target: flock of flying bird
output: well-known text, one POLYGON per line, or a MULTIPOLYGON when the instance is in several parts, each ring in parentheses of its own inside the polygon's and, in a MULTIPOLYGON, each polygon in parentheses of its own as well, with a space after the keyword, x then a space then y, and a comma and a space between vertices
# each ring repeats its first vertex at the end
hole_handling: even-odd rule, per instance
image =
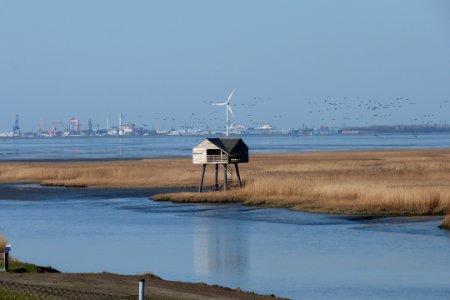
MULTIPOLYGON (((309 113, 321 115, 321 121, 341 121, 342 123, 361 124, 365 125, 377 123, 376 125, 405 123, 406 116, 409 116, 409 123, 425 125, 437 124, 442 125, 447 124, 447 120, 436 120, 437 115, 434 113, 423 113, 423 108, 413 108, 418 104, 409 98, 396 97, 395 99, 384 101, 370 99, 364 100, 359 97, 351 99, 344 97, 338 101, 334 100, 329 95, 326 99, 319 101, 309 101, 310 108, 309 113)), ((445 100, 439 103, 439 109, 446 107, 450 101, 445 100)), ((436 110, 429 104, 426 108, 436 110)))
MULTIPOLYGON (((324 125, 340 126, 388 125, 397 124, 448 125, 448 120, 439 120, 436 113, 424 111, 423 107, 416 106, 417 102, 405 97, 398 97, 387 100, 363 99, 359 97, 342 97, 338 98, 327 96, 320 100, 298 101, 298 107, 292 108, 299 112, 299 119, 302 119, 301 111, 309 113, 307 120, 315 120, 314 124, 292 124, 292 127, 316 127, 324 125)), ((207 116, 195 113, 191 113, 188 121, 184 122, 184 128, 194 128, 211 129, 224 128, 225 115, 223 110, 215 108, 212 105, 227 105, 233 118, 229 118, 231 123, 245 123, 250 127, 257 127, 269 123, 276 125, 294 111, 288 110, 285 115, 277 113, 264 120, 257 120, 258 115, 267 115, 267 111, 271 111, 276 103, 271 97, 255 96, 248 102, 235 101, 229 102, 202 101, 203 105, 211 105, 211 111, 207 116)), ((438 102, 437 107, 427 106, 427 111, 441 111, 449 106, 449 99, 438 102)), ((155 120, 176 122, 176 118, 155 118, 155 120)))

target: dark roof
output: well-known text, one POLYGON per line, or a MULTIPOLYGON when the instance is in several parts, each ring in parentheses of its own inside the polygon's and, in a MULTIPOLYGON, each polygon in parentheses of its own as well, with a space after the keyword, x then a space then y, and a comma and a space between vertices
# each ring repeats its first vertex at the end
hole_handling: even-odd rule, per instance
POLYGON ((208 142, 209 141, 226 152, 230 154, 233 154, 233 152, 239 152, 241 147, 243 147, 247 148, 247 146, 243 141, 242 139, 238 138, 207 138, 208 142))

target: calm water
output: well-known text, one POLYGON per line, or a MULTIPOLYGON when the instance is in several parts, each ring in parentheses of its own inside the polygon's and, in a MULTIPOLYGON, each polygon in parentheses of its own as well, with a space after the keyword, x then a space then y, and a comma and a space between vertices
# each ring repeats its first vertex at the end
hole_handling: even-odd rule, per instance
POLYGON ((152 201, 144 196, 156 191, 70 189, 42 187, 35 185, 0 185, 0 226, 7 234, 13 246, 13 255, 25 260, 44 265, 51 265, 63 271, 74 272, 96 272, 105 271, 132 274, 143 272, 152 272, 167 279, 223 285, 299 299, 450 299, 450 233, 438 229, 439 218, 417 218, 355 219, 338 216, 302 213, 279 209, 268 209, 230 205, 210 205, 176 204, 152 201))
MULTIPOLYGON (((131 159, 151 157, 190 157, 192 147, 202 141, 205 137, 195 136, 148 136, 146 137, 133 137, 125 138, 121 137, 89 138, 75 137, 71 138, 13 139, 0 139, 0 160, 35 160, 114 159, 131 159)), ((348 150, 387 149, 445 148, 450 148, 450 135, 414 135, 331 136, 254 136, 244 137, 252 153, 273 152, 324 151, 348 150)))

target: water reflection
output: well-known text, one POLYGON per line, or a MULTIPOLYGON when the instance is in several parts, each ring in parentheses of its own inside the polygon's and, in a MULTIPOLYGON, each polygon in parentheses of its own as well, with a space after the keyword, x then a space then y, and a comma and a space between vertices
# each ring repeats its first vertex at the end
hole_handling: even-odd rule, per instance
POLYGON ((248 237, 246 223, 237 221, 235 222, 218 222, 218 220, 213 218, 206 217, 204 218, 198 218, 195 224, 193 243, 193 249, 194 271, 199 278, 211 278, 212 275, 218 279, 228 279, 239 274, 239 281, 240 283, 247 278, 249 260, 248 237))

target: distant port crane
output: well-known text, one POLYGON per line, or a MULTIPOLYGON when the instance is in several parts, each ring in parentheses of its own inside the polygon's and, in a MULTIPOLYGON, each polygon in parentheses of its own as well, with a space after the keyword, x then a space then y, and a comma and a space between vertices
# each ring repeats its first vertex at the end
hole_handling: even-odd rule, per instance
POLYGON ((19 115, 17 114, 16 113, 15 124, 13 127, 13 136, 17 137, 21 135, 21 133, 19 123, 19 115))

